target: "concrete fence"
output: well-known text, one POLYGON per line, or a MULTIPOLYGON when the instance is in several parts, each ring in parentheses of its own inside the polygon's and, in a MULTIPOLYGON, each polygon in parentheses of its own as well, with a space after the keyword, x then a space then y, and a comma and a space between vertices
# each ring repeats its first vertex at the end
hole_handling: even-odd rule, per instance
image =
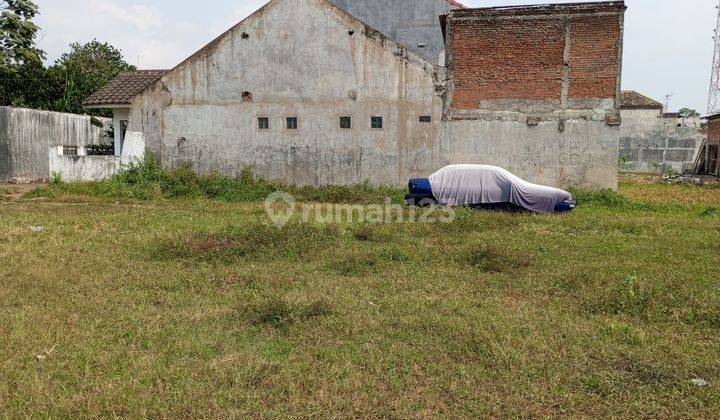
MULTIPOLYGON (((91 144, 99 144, 110 141, 104 138, 104 130, 93 125, 89 116, 7 107, 0 107, 0 182, 7 182, 13 180, 47 180, 51 174, 48 156, 48 147, 53 146, 61 146, 77 147, 79 151, 84 150, 84 146, 91 144)), ((111 119, 99 119, 106 126, 110 125, 111 119)))
POLYGON ((620 162, 621 170, 636 172, 658 172, 670 169, 677 172, 691 169, 695 157, 704 137, 700 130, 700 120, 696 118, 683 119, 662 117, 661 111, 645 110, 629 110, 622 112, 622 120, 620 144, 620 162))
POLYGON ((121 156, 88 156, 83 151, 78 155, 69 156, 63 154, 62 146, 50 146, 49 151, 49 157, 46 150, 46 158, 49 158, 49 171, 60 175, 61 179, 65 181, 95 181, 110 178, 128 164, 138 163, 143 159, 145 151, 145 145, 143 133, 127 131, 125 135, 123 150, 121 156))

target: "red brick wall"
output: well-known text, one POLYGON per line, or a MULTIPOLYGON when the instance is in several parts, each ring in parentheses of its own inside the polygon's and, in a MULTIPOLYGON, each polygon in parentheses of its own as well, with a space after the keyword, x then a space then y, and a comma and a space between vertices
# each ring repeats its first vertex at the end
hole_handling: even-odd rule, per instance
POLYGON ((452 15, 449 20, 449 45, 451 56, 450 66, 453 84, 452 107, 460 110, 478 109, 480 101, 505 99, 556 100, 559 108, 563 89, 563 62, 566 39, 565 32, 566 18, 570 17, 569 29, 570 33, 568 99, 595 98, 616 98, 619 67, 618 58, 621 41, 620 15, 570 14, 563 15, 562 10, 552 9, 552 16, 534 16, 527 12, 502 11, 497 13, 502 19, 494 18, 491 11, 477 9, 461 13, 456 20, 452 15))
POLYGON ((616 94, 618 75, 619 70, 618 65, 619 46, 621 41, 621 34, 618 16, 588 16, 572 18, 570 29, 570 58, 569 97, 574 99, 581 98, 613 98, 616 94))
POLYGON ((505 99, 560 99, 562 86, 564 37, 562 22, 545 20, 507 21, 464 21, 452 22, 452 30, 450 40, 452 54, 453 88, 453 104, 455 108, 466 109, 476 108, 479 100, 505 99))

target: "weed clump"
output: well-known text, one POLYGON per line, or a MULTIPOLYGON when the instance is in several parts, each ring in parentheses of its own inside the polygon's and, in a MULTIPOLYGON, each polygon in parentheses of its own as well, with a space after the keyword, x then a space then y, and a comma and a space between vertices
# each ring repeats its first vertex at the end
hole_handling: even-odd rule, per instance
POLYGON ((330 315, 332 312, 332 306, 324 300, 316 300, 312 302, 304 304, 293 304, 282 298, 275 296, 266 299, 256 305, 249 308, 249 317, 251 322, 255 325, 269 326, 281 330, 285 330, 291 325, 330 315))
POLYGON ((656 211, 665 207, 651 204, 631 200, 616 191, 608 189, 600 190, 596 190, 584 188, 576 188, 569 190, 577 202, 579 207, 602 207, 606 208, 639 211, 656 211))
POLYGON ((385 249, 380 252, 380 258, 386 261, 393 262, 407 263, 411 261, 412 257, 407 253, 401 249, 393 247, 385 249))
POLYGON ((196 233, 179 239, 171 238, 166 239, 155 245, 153 254, 159 259, 195 259, 212 262, 231 262, 239 258, 252 258, 263 259, 280 257, 289 258, 299 258, 314 250, 327 244, 338 238, 340 234, 335 225, 289 224, 280 230, 273 225, 256 223, 238 228, 229 228, 224 231, 216 233, 196 233))
POLYGON ((648 307, 657 294, 656 288, 641 284, 635 276, 627 276, 623 281, 619 282, 608 289, 608 292, 597 303, 595 308, 597 312, 605 313, 611 315, 618 315, 623 314, 636 316, 646 314, 648 307))
POLYGON ((718 212, 717 208, 711 207, 712 208, 707 208, 702 211, 700 215, 702 217, 709 218, 713 218, 718 216, 718 212))
POLYGON ((353 229, 353 236, 357 241, 366 242, 382 242, 390 240, 392 235, 387 229, 384 229, 384 225, 373 223, 364 223, 356 225, 353 229))
POLYGON ((531 262, 530 257, 517 251, 512 252, 506 249, 493 245, 480 245, 482 246, 471 247, 467 249, 459 255, 459 262, 471 268, 476 269, 488 273, 497 273, 510 271, 517 268, 521 268, 529 266, 531 262))
POLYGON ((378 272, 378 262, 376 257, 371 255, 361 255, 351 254, 343 257, 332 265, 332 270, 343 276, 353 277, 376 273, 378 272))
POLYGON ((243 201, 261 201, 274 192, 283 191, 291 194, 301 201, 336 203, 385 203, 388 199, 395 203, 402 203, 404 191, 398 188, 373 186, 367 182, 358 185, 313 187, 309 186, 298 186, 281 181, 271 180, 255 175, 251 168, 244 168, 237 177, 230 177, 213 173, 206 175, 196 173, 191 164, 184 164, 172 169, 163 169, 152 155, 147 155, 141 162, 130 164, 110 179, 101 181, 71 183, 61 182, 60 178, 46 187, 36 189, 25 195, 29 198, 42 197, 55 197, 63 195, 80 195, 104 198, 140 200, 190 198, 197 198, 201 197, 234 202, 243 201))

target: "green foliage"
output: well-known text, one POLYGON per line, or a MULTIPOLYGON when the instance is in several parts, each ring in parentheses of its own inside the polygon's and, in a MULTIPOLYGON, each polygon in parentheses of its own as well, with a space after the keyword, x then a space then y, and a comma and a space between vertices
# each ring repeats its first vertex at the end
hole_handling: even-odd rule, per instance
POLYGON ((628 206, 632 204, 629 200, 617 192, 609 189, 601 190, 595 190, 584 188, 575 188, 570 191, 574 198, 578 203, 578 205, 598 205, 608 207, 619 207, 628 206))
POLYGON ((683 117, 687 118, 694 117, 698 117, 701 115, 696 110, 687 108, 683 108, 679 110, 679 113, 682 118, 683 117))
POLYGON ((62 94, 62 84, 51 76, 39 58, 33 58, 11 66, 0 66, 0 105, 38 109, 53 110, 55 106, 55 98, 62 94))
POLYGON ((610 315, 617 315, 622 314, 639 316, 645 314, 648 306, 655 297, 657 293, 656 288, 641 284, 635 276, 627 276, 624 280, 612 286, 608 289, 604 298, 598 301, 597 308, 600 312, 604 312, 610 315))
POLYGON ((38 7, 32 0, 0 0, 0 67, 9 67, 44 58, 44 53, 35 47, 35 39, 39 28, 31 21, 38 13, 38 7))
POLYGON ((628 163, 628 157, 623 155, 621 155, 618 160, 618 165, 620 169, 621 170, 625 171, 630 169, 630 167, 628 163))
POLYGON ((62 173, 60 172, 53 171, 51 175, 50 185, 55 186, 61 185, 63 183, 62 178, 62 173))
POLYGON ((274 192, 283 191, 292 194, 299 201, 318 201, 338 203, 385 203, 388 199, 395 203, 403 203, 404 192, 401 188, 375 187, 366 183, 353 186, 329 186, 321 187, 297 186, 280 181, 271 180, 255 175, 251 168, 245 168, 236 179, 216 174, 203 176, 196 173, 189 164, 170 170, 162 170, 153 155, 148 155, 143 161, 129 165, 109 180, 95 182, 69 183, 42 188, 32 192, 27 196, 56 196, 65 194, 90 196, 103 198, 145 200, 167 198, 199 198, 203 197, 232 202, 247 201, 261 201, 274 192))
POLYGON ((258 304, 250 308, 250 321, 257 325, 264 325, 272 327, 285 332, 292 324, 311 320, 315 318, 327 316, 332 314, 332 306, 328 303, 322 300, 318 300, 305 304, 295 304, 289 303, 286 299, 276 296, 271 296, 258 304))
POLYGON ((70 45, 70 51, 62 55, 53 66, 46 68, 42 61, 45 57, 44 52, 36 47, 35 40, 39 28, 31 21, 38 13, 38 6, 32 0, 0 0, 0 105, 22 107, 73 113, 111 116, 109 110, 94 110, 86 112, 82 105, 82 101, 91 94, 98 90, 123 71, 134 70, 134 67, 125 62, 120 51, 108 44, 94 40, 85 44, 74 43, 70 45))
POLYGON ((713 207, 712 207, 704 209, 701 213, 701 217, 713 218, 718 216, 718 212, 717 208, 713 207))
MULTIPOLYGON (((62 95, 55 100, 55 110, 64 112, 77 113, 86 113, 81 102, 86 98, 101 88, 122 72, 135 70, 135 67, 125 62, 121 52, 109 44, 94 40, 85 44, 76 43, 70 44, 70 52, 63 54, 48 71, 53 79, 60 81, 63 88, 62 95)), ((106 110, 90 110, 90 114, 97 115, 110 116, 106 110)))

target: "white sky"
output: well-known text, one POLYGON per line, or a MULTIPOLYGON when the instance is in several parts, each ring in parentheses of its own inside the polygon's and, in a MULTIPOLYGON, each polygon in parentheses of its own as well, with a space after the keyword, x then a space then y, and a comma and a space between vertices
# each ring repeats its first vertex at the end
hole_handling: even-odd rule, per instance
MULTIPOLYGON (((171 68, 225 30, 264 4, 266 0, 159 0, 36 0, 42 14, 35 20, 42 30, 39 44, 48 54, 48 61, 52 62, 68 49, 70 42, 87 42, 94 38, 109 43, 123 51, 127 61, 142 68, 171 68)), ((627 6, 623 74, 623 89, 638 90, 664 103, 666 93, 672 93, 670 107, 673 111, 686 106, 704 113, 706 109, 713 50, 712 38, 717 12, 715 6, 718 0, 626 0, 627 6)), ((575 0, 464 0, 464 4, 472 7, 571 2, 575 0)))

